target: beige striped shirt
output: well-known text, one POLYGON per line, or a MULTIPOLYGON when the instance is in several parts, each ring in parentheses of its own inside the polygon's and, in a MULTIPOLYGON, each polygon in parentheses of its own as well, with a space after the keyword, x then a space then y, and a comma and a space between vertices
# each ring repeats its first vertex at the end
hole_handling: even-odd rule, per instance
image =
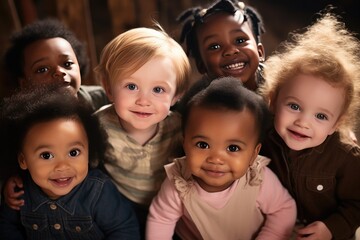
POLYGON ((173 158, 179 156, 182 148, 181 118, 179 114, 171 112, 163 121, 159 123, 158 131, 156 135, 143 146, 139 144, 126 134, 122 128, 113 105, 108 105, 95 113, 99 118, 102 124, 109 136, 109 141, 113 148, 112 154, 116 157, 114 161, 105 163, 105 167, 111 176, 119 191, 132 201, 136 203, 149 206, 153 197, 157 194, 165 177, 164 165, 172 161, 173 158))

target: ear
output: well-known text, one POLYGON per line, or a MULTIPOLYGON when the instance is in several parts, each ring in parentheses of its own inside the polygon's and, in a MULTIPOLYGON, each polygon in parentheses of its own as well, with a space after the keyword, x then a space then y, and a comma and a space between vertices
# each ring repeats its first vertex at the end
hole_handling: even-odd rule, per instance
MULTIPOLYGON (((328 135, 331 135, 340 128, 338 127, 340 126, 342 121, 342 117, 340 117, 334 125, 329 131, 328 135)), ((352 131, 349 129, 348 128, 349 134, 350 135, 352 131)))
POLYGON ((27 165, 25 159, 25 155, 24 157, 23 153, 19 153, 21 154, 18 154, 18 162, 20 166, 20 167, 22 170, 26 170, 27 169, 27 165))
POLYGON ((179 95, 174 96, 171 102, 171 106, 174 106, 177 101, 179 100, 182 95, 181 94, 177 94, 179 95))
POLYGON ((254 151, 251 162, 249 165, 251 166, 257 157, 260 151, 262 145, 260 144, 262 143, 258 143, 255 148, 254 151))
POLYGON ((109 81, 105 80, 107 79, 102 78, 101 81, 103 87, 110 102, 113 102, 113 98, 111 88, 109 81))
POLYGON ((269 111, 273 114, 275 114, 275 110, 276 110, 274 102, 270 100, 268 103, 269 109, 269 111))
POLYGON ((265 50, 263 45, 261 44, 263 43, 258 43, 257 46, 259 56, 260 62, 264 62, 265 60, 265 50))

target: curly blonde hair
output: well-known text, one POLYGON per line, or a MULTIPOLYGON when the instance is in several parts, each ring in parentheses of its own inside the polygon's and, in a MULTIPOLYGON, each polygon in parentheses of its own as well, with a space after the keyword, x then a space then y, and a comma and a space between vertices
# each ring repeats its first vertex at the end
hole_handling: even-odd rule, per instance
POLYGON ((298 32, 291 35, 291 39, 281 44, 280 49, 267 59, 265 70, 265 83, 259 90, 271 107, 275 102, 278 95, 279 91, 287 81, 301 74, 311 75, 321 78, 333 87, 343 88, 345 92, 344 97, 344 104, 342 112, 338 120, 338 128, 343 140, 345 135, 349 136, 349 130, 355 130, 355 124, 360 102, 360 53, 360 41, 350 32, 346 29, 345 24, 338 20, 338 16, 328 12, 322 14, 320 18, 303 33, 298 32))

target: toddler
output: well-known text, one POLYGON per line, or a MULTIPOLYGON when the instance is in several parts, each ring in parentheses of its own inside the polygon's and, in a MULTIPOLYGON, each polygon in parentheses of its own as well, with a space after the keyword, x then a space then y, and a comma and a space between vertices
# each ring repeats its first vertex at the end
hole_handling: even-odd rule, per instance
POLYGON ((135 28, 121 34, 106 45, 101 54, 100 62, 95 70, 102 82, 109 98, 113 103, 99 110, 96 114, 105 128, 109 136, 109 141, 113 148, 116 161, 105 161, 105 167, 115 182, 120 192, 133 202, 142 226, 145 225, 148 208, 152 199, 158 191, 165 176, 163 166, 175 156, 181 156, 183 152, 181 145, 182 139, 180 118, 179 114, 169 111, 170 107, 174 105, 187 88, 190 74, 190 65, 188 59, 181 46, 161 29, 158 24, 159 30, 148 28, 135 28))
MULTIPOLYGON (((54 19, 43 19, 27 25, 22 29, 12 35, 10 45, 6 52, 4 57, 5 69, 9 75, 7 79, 11 80, 14 88, 23 90, 29 88, 34 88, 43 85, 58 83, 62 84, 70 89, 81 99, 89 102, 94 111, 104 105, 109 103, 104 90, 101 86, 89 86, 81 85, 81 77, 86 75, 88 71, 88 59, 86 54, 86 50, 81 42, 75 37, 74 33, 69 30, 60 22, 54 19)), ((4 188, 5 200, 12 209, 18 209, 23 204, 23 200, 17 198, 24 192, 21 190, 15 193, 14 188, 16 185, 22 189, 21 178, 11 177, 7 182, 4 188)))
POLYGON ((272 159, 270 166, 293 197, 297 204, 299 228, 297 232, 297 239, 350 239, 354 234, 356 229, 360 224, 360 183, 359 179, 360 165, 360 148, 349 139, 349 131, 356 121, 356 112, 359 107, 360 61, 359 53, 360 45, 359 40, 349 32, 336 16, 328 12, 323 14, 319 20, 303 32, 292 35, 292 41, 285 42, 279 51, 268 59, 265 71, 266 83, 261 91, 267 100, 274 115, 274 128, 269 133, 261 152, 272 159))
POLYGON ((177 107, 180 111, 191 97, 199 91, 207 86, 215 78, 226 76, 232 76, 237 78, 242 81, 245 87, 253 91, 257 91, 258 86, 262 84, 264 80, 262 76, 263 66, 265 59, 265 51, 261 41, 261 34, 265 31, 260 14, 253 8, 242 3, 236 0, 218 0, 207 7, 197 7, 191 8, 185 11, 179 16, 178 21, 183 22, 183 26, 180 41, 186 43, 185 47, 188 55, 193 58, 198 70, 203 76, 200 80, 196 81, 182 99, 180 103, 177 107))
POLYGON ((19 173, 23 180, 25 204, 18 211, 11 209, 2 201, 0 211, 0 239, 124 239, 139 239, 139 230, 135 214, 129 201, 118 192, 111 179, 99 170, 93 169, 108 157, 105 154, 108 146, 105 132, 101 129, 98 119, 92 115, 92 108, 84 102, 78 100, 68 88, 47 86, 21 92, 5 100, 1 115, 1 149, 2 169, 6 168, 9 174, 19 173))
POLYGON ((296 214, 295 202, 273 173, 266 166, 270 160, 262 156, 258 155, 265 132, 270 122, 266 104, 257 94, 243 87, 238 79, 230 77, 215 80, 205 89, 196 94, 188 103, 183 114, 183 128, 185 157, 175 159, 174 163, 165 166, 167 176, 158 194, 152 202, 147 222, 147 239, 170 239, 174 232, 182 239, 288 239, 295 224, 296 214))

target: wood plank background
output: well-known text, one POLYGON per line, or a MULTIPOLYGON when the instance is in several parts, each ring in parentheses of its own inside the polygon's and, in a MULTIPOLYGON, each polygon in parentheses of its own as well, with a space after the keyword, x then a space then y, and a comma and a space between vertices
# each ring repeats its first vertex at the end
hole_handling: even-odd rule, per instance
MULTIPOLYGON (((8 37, 13 31, 18 30, 23 26, 36 20, 48 17, 54 17, 59 19, 63 22, 73 31, 80 40, 86 43, 88 53, 92 70, 96 65, 101 51, 105 44, 118 34, 134 27, 145 26, 151 26, 153 18, 159 22, 170 35, 177 39, 181 27, 175 20, 180 13, 189 7, 208 4, 212 0, 0 0, 0 51, 1 57, 9 44, 8 37)), ((266 51, 266 55, 270 55, 276 48, 280 41, 286 39, 288 32, 306 26, 312 22, 314 14, 329 4, 336 7, 350 30, 360 33, 360 1, 356 0, 333 1, 327 0, 316 1, 312 0, 244 0, 245 4, 255 7, 263 17, 266 29, 263 41, 266 51)), ((0 99, 6 95, 12 87, 4 81, 0 81, 0 99)), ((82 84, 98 84, 90 70, 90 74, 82 79, 82 84)), ((7 79, 1 67, 0 73, 1 79, 7 79)), ((194 68, 194 79, 198 76, 194 68)))

